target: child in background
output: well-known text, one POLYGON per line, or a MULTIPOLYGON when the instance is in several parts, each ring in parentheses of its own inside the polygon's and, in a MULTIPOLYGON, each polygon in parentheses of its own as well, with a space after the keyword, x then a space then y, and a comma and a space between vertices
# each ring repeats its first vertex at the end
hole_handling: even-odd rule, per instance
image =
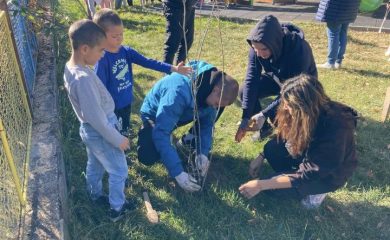
POLYGON ((95 204, 109 202, 111 209, 109 213, 110 219, 114 222, 122 218, 126 211, 135 207, 126 201, 124 192, 125 184, 128 174, 128 169, 124 153, 125 150, 129 149, 129 140, 118 132, 116 127, 118 121, 114 113, 114 103, 112 98, 107 90, 93 70, 88 66, 93 66, 101 57, 105 48, 106 40, 105 32, 100 27, 90 20, 80 20, 71 25, 69 31, 69 36, 72 48, 72 54, 64 69, 64 84, 70 101, 80 123, 80 136, 86 147, 88 160, 86 170, 86 174, 87 190, 92 200, 95 204), (102 179, 106 170, 109 175, 109 198, 103 193, 102 184, 102 179))
POLYGON ((172 72, 177 72, 184 75, 189 75, 192 71, 191 67, 184 66, 184 63, 180 63, 176 66, 175 66, 147 58, 128 46, 123 46, 123 25, 119 16, 113 11, 109 9, 102 9, 95 14, 94 18, 94 22, 98 24, 105 32, 107 36, 107 43, 104 55, 95 66, 95 70, 97 74, 110 93, 114 100, 115 104, 115 113, 122 124, 121 129, 121 133, 127 137, 130 125, 130 118, 132 98, 133 77, 132 66, 133 62, 144 67, 169 74, 172 72))
POLYGON ((112 0, 84 0, 86 4, 87 8, 88 18, 91 20, 96 12, 96 5, 100 5, 100 8, 112 8, 112 0))

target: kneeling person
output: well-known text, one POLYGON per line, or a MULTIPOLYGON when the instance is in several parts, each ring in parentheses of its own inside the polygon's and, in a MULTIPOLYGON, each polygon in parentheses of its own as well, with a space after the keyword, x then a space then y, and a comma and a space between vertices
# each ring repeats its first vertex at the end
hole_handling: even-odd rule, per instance
POLYGON ((276 173, 272 176, 264 179, 250 181, 242 185, 239 190, 246 198, 251 198, 262 191, 271 190, 266 192, 282 198, 294 198, 302 200, 302 204, 307 208, 319 207, 327 192, 332 192, 343 186, 352 174, 357 164, 355 141, 354 133, 356 125, 357 113, 351 108, 343 104, 333 101, 326 95, 320 82, 314 77, 307 75, 301 75, 284 82, 281 91, 281 103, 278 108, 276 116, 277 136, 271 139, 264 147, 264 156, 262 152, 250 165, 250 175, 255 178, 262 163, 265 158, 276 173))
POLYGON ((193 177, 184 171, 181 160, 175 148, 171 145, 170 138, 172 133, 176 127, 185 125, 194 121, 194 112, 197 112, 194 124, 196 131, 194 131, 199 144, 196 149, 196 163, 197 167, 203 175, 207 172, 209 164, 207 157, 211 149, 212 141, 212 133, 217 114, 218 109, 232 104, 235 100, 238 94, 238 82, 223 72, 218 70, 212 65, 202 61, 193 61, 188 64, 194 69, 194 77, 191 79, 187 77, 176 73, 166 76, 157 82, 145 98, 140 111, 143 124, 138 134, 138 144, 137 149, 139 161, 146 165, 151 165, 161 160, 167 169, 170 175, 175 178, 181 188, 188 192, 198 191, 200 188, 193 177))

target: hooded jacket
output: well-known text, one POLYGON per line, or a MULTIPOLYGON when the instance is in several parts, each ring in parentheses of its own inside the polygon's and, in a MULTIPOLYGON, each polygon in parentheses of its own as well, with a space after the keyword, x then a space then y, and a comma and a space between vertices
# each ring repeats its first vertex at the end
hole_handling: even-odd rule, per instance
POLYGON ((360 0, 321 0, 316 14, 316 20, 324 22, 348 23, 354 22, 357 16, 358 10, 360 4, 360 0))
POLYGON ((299 169, 293 174, 289 175, 293 186, 304 196, 309 194, 307 187, 309 182, 318 181, 323 189, 317 190, 327 192, 333 191, 343 186, 356 168, 357 164, 355 141, 354 135, 357 121, 357 115, 356 111, 347 106, 337 102, 331 102, 327 108, 323 110, 319 117, 314 135, 301 164, 299 165, 299 169))
POLYGON ((193 68, 196 77, 192 79, 177 73, 173 73, 164 77, 164 78, 157 82, 146 96, 140 110, 142 118, 152 120, 155 124, 152 133, 152 138, 156 148, 160 155, 163 163, 172 177, 175 177, 183 171, 182 163, 176 150, 171 144, 170 138, 173 131, 176 127, 192 121, 194 118, 194 109, 197 105, 198 120, 200 125, 200 145, 197 151, 207 156, 211 150, 212 140, 212 131, 214 124, 215 117, 217 113, 216 109, 208 106, 205 102, 206 98, 210 94, 216 83, 212 80, 213 72, 217 69, 212 65, 202 61, 193 61, 188 64, 193 68), (194 99, 192 94, 193 82, 196 81, 197 89, 196 96, 201 96, 194 99))
POLYGON ((269 15, 258 22, 256 26, 251 31, 247 39, 248 44, 251 46, 252 41, 261 43, 271 50, 272 55, 268 60, 257 56, 252 46, 249 51, 247 71, 243 86, 243 95, 242 104, 243 112, 242 119, 249 119, 253 114, 254 105, 257 100, 257 86, 256 81, 259 81, 263 74, 267 75, 272 78, 280 85, 286 80, 297 75, 304 73, 317 77, 318 75, 315 62, 310 45, 304 39, 303 31, 291 24, 281 25, 275 16, 269 15))

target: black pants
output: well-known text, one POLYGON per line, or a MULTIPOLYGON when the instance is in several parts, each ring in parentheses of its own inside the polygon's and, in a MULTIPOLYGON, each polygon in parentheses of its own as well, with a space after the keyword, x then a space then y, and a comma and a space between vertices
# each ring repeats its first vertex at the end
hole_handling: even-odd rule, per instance
MULTIPOLYGON (((152 134, 153 128, 149 121, 143 121, 143 124, 140 129, 138 133, 137 152, 138 160, 145 165, 152 165, 160 160, 161 157, 155 146, 152 138, 152 134)), ((194 126, 190 127, 189 133, 199 136, 197 133, 197 123, 195 122, 194 126)), ((217 114, 216 122, 224 111, 224 108, 220 108, 217 114)), ((179 122, 177 125, 178 127, 186 125, 192 122, 192 120, 185 122, 179 122)))
MULTIPOLYGON (((152 137, 153 127, 149 121, 143 121, 143 124, 140 129, 138 133, 137 151, 138 159, 139 161, 145 165, 152 165, 160 160, 161 156, 160 155, 156 148, 152 137)), ((183 126, 193 121, 187 121, 189 122, 178 123, 177 125, 179 126, 183 126)))
POLYGON ((119 109, 115 109, 115 111, 114 112, 118 119, 118 121, 121 117, 122 124, 122 128, 121 133, 126 133, 129 131, 130 125, 130 120, 131 108, 131 104, 123 108, 119 109))
POLYGON ((164 49, 164 62, 172 64, 176 53, 178 53, 176 63, 180 63, 181 61, 185 61, 187 57, 187 53, 190 49, 192 45, 193 41, 194 33, 194 27, 195 9, 191 1, 188 0, 185 6, 185 35, 183 30, 184 10, 183 5, 176 3, 164 2, 163 10, 166 21, 166 37, 164 49))
MULTIPOLYGON (((260 80, 256 81, 254 85, 251 86, 255 89, 253 89, 256 93, 256 95, 250 99, 250 101, 254 101, 254 103, 249 103, 250 106, 250 104, 254 104, 253 110, 251 114, 251 116, 252 116, 260 112, 262 109, 261 102, 260 104, 261 99, 265 98, 269 96, 279 95, 280 91, 280 88, 278 84, 269 76, 265 75, 261 75, 260 80)), ((241 102, 243 99, 243 87, 241 86, 239 90, 239 94, 241 102)), ((275 117, 275 113, 273 113, 269 115, 272 123, 275 117)))
MULTIPOLYGON (((264 155, 270 165, 276 173, 266 178, 268 179, 275 176, 286 174, 291 174, 295 173, 298 169, 299 165, 303 161, 303 157, 301 156, 294 159, 288 152, 285 146, 285 142, 280 140, 278 143, 276 136, 264 145, 264 155)), ((320 180, 306 181, 300 184, 289 189, 281 189, 266 191, 265 192, 277 197, 282 198, 286 198, 301 199, 308 195, 318 194, 325 193, 333 191, 337 189, 337 187, 333 186, 326 182, 326 179, 318 179, 320 180)))

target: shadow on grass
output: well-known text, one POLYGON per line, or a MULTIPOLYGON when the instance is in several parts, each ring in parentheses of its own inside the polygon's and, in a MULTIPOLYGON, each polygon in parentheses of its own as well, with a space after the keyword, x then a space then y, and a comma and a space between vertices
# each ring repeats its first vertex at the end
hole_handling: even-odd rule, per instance
MULTIPOLYGON (((347 239, 363 239, 368 237, 372 239, 387 239, 390 234, 388 208, 376 205, 371 202, 363 200, 358 196, 353 199, 349 198, 340 202, 332 195, 328 196, 319 210, 307 210, 302 208, 299 202, 293 200, 277 199, 262 193, 250 200, 246 200, 241 197, 237 190, 240 184, 248 180, 247 171, 248 163, 247 159, 226 155, 214 155, 204 192, 192 194, 185 193, 177 186, 170 185, 168 178, 155 175, 153 170, 146 173, 144 178, 154 178, 155 187, 165 189, 170 197, 169 201, 154 194, 150 195, 156 209, 163 212, 162 221, 171 226, 169 230, 175 225, 175 221, 185 225, 185 232, 175 236, 179 239, 292 239, 337 239, 341 237, 347 239)), ((159 228, 158 230, 150 229, 148 237, 157 238, 167 229, 159 228)), ((265 171, 270 173, 270 168, 266 167, 265 171)), ((172 234, 171 229, 168 234, 172 234)))
MULTIPOLYGON (((231 184, 236 179, 227 176, 223 174, 228 171, 224 166, 221 170, 217 164, 212 167, 218 172, 210 171, 210 175, 203 191, 196 193, 186 193, 177 185, 173 179, 161 174, 157 174, 156 168, 145 167, 140 164, 136 172, 141 172, 144 179, 150 179, 153 186, 149 185, 150 197, 155 209, 162 212, 162 220, 172 226, 175 226, 180 229, 184 228, 185 235, 181 238, 174 239, 187 239, 191 237, 195 239, 218 239, 222 231, 229 231, 229 225, 236 225, 242 221, 246 221, 251 218, 250 213, 243 204, 239 202, 241 198, 236 190, 238 184, 231 184), (157 194, 153 194, 153 189, 162 189, 170 197, 162 197, 157 194), (225 192, 227 193, 224 198, 225 192)), ((223 159, 229 159, 227 164, 231 166, 234 160, 228 157, 223 159)), ((141 191, 142 186, 134 186, 135 191, 141 191)), ((217 156, 213 159, 218 162, 222 159, 217 156)), ((155 232, 157 239, 161 233, 155 232)))
POLYGON ((378 47, 378 45, 372 42, 361 41, 363 40, 356 38, 352 37, 354 36, 349 35, 348 38, 348 40, 352 43, 356 44, 357 45, 365 46, 374 47, 378 47))
POLYGON ((390 74, 387 74, 382 72, 378 72, 370 70, 359 69, 347 68, 343 68, 343 70, 347 72, 353 74, 357 74, 366 77, 384 78, 390 79, 390 74))
POLYGON ((358 121, 358 125, 356 135, 358 159, 358 166, 352 178, 348 181, 347 188, 351 190, 355 190, 361 188, 369 189, 370 188, 384 188, 390 184, 390 151, 389 147, 390 141, 390 122, 382 123, 364 116, 358 121))
MULTIPOLYGON (((67 167, 72 173, 71 185, 76 187, 71 187, 71 222, 75 222, 70 227, 73 238, 80 235, 80 239, 237 239, 340 239, 340 233, 342 238, 349 239, 388 239, 389 234, 389 209, 359 198, 361 187, 369 188, 374 187, 384 189, 390 181, 388 172, 389 166, 384 165, 389 157, 389 153, 386 149, 386 142, 390 143, 390 137, 387 133, 390 128, 389 123, 382 124, 370 119, 365 119, 358 124, 357 136, 359 159, 359 165, 357 171, 342 191, 347 191, 359 195, 353 199, 347 199, 340 202, 338 197, 328 196, 320 210, 309 211, 305 210, 300 206, 299 202, 273 198, 265 194, 261 194, 250 200, 242 199, 237 190, 240 185, 249 180, 247 172, 250 159, 230 155, 213 154, 212 163, 203 193, 189 194, 182 191, 172 178, 168 177, 163 166, 146 167, 135 162, 132 171, 137 174, 131 174, 132 187, 130 193, 131 197, 142 201, 141 194, 146 188, 155 209, 161 212, 161 223, 157 225, 150 225, 146 220, 142 203, 137 210, 127 215, 124 220, 114 224, 107 219, 107 210, 90 204, 84 189, 83 167, 79 165, 67 167), (367 171, 372 170, 373 175, 367 171), (383 149, 382 153, 377 151, 383 149)), ((261 175, 267 175, 272 172, 271 168, 266 164, 261 175)), ((78 158, 73 153, 71 158, 86 159, 85 154, 81 153, 78 158)))

